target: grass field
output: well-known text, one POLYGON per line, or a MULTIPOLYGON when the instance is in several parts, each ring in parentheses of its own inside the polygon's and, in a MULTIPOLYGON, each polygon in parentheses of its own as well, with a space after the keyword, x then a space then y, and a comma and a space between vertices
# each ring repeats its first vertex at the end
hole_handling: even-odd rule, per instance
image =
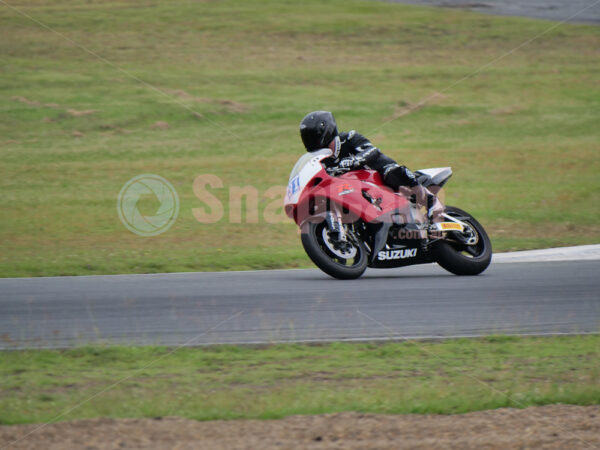
POLYGON ((294 414, 314 414, 343 411, 387 413, 457 413, 502 407, 520 407, 558 403, 587 405, 600 403, 600 335, 539 338, 492 337, 483 339, 421 343, 350 344, 338 343, 318 346, 298 345, 278 345, 262 348, 236 347, 183 348, 174 352, 164 347, 125 348, 121 347, 0 352, 0 424, 30 423, 96 417, 136 417, 179 416, 202 420, 244 418, 278 418, 294 414))
MULTIPOLYGON (((355 128, 370 137, 384 152, 413 168, 451 165, 456 173, 446 192, 446 201, 471 212, 488 228, 496 251, 600 242, 600 143, 600 27, 563 24, 462 82, 455 82, 549 28, 550 22, 356 0, 316 1, 250 0, 157 2, 126 0, 74 1, 13 0, 9 2, 36 21, 0 5, 0 186, 2 196, 0 230, 0 276, 28 276, 296 267, 309 265, 293 223, 267 224, 261 212, 276 201, 267 197, 269 187, 286 185, 288 172, 302 150, 296 125, 307 111, 323 108, 334 111, 342 130, 355 128), (134 235, 120 223, 116 210, 117 195, 127 180, 142 173, 157 173, 176 187, 182 204, 175 226, 160 236, 145 238, 134 235), (224 217, 215 224, 198 223, 192 209, 208 209, 206 202, 194 196, 193 179, 202 174, 216 175, 224 187, 207 189, 226 205, 224 217), (231 223, 227 203, 231 186, 255 186, 261 211, 258 223, 231 223), (403 116, 403 111, 436 92, 441 93, 424 107, 403 116)), ((149 213, 157 208, 151 197, 140 208, 149 213)))

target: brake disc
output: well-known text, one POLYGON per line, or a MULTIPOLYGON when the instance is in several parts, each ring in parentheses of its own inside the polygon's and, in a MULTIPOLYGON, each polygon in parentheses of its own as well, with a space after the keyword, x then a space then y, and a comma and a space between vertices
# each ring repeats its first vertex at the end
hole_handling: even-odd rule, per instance
POLYGON ((332 239, 330 230, 326 227, 323 227, 322 234, 323 241, 325 245, 332 253, 340 258, 345 259, 350 259, 355 257, 357 253, 356 247, 347 241, 340 241, 332 239))

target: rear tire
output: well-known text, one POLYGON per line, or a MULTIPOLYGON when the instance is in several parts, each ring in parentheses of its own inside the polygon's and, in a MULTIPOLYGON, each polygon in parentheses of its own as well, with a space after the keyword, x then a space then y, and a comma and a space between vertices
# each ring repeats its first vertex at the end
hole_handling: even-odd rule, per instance
POLYGON ((331 247, 332 241, 324 242, 328 235, 327 226, 325 220, 318 223, 309 222, 306 232, 301 234, 301 241, 306 252, 312 261, 323 271, 334 278, 341 279, 355 279, 360 277, 366 269, 368 261, 366 249, 360 240, 356 240, 348 243, 352 246, 352 251, 347 251, 348 255, 353 255, 351 258, 345 259, 333 253, 331 247))
MULTIPOLYGON (((436 258, 439 265, 451 273, 458 275, 477 275, 481 273, 489 266, 492 256, 492 248, 490 240, 485 230, 479 222, 468 213, 455 207, 445 207, 445 213, 469 224, 477 236, 477 243, 473 245, 467 245, 456 240, 442 240, 435 244, 436 258)), ((449 232, 447 237, 452 238, 452 236, 449 232)))

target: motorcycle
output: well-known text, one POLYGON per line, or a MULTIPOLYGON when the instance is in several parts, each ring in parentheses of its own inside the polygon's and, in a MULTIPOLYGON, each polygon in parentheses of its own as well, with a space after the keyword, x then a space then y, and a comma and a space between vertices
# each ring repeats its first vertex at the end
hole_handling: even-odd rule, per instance
MULTIPOLYGON (((417 203, 415 195, 404 189, 395 191, 385 185, 378 172, 371 170, 350 170, 328 165, 332 152, 329 148, 302 155, 291 171, 284 201, 285 213, 300 227, 302 244, 310 259, 325 273, 337 279, 355 279, 360 277, 367 268, 389 268, 436 262, 447 271, 457 275, 478 275, 490 265, 492 254, 490 239, 481 224, 470 214, 456 207, 446 206, 438 220, 432 220, 417 203)), ((444 186, 453 173, 450 167, 419 170, 415 172, 419 183, 435 193, 444 186)))

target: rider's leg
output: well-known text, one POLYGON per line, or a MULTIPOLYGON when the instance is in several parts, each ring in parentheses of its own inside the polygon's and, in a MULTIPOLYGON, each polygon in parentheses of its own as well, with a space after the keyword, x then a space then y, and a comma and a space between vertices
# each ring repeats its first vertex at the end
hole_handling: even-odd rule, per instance
POLYGON ((403 167, 395 163, 386 165, 381 172, 385 183, 394 189, 404 188, 408 188, 409 196, 414 196, 415 202, 418 206, 423 206, 427 208, 427 214, 430 221, 440 220, 444 208, 438 198, 430 191, 419 183, 414 173, 404 166, 403 167))

